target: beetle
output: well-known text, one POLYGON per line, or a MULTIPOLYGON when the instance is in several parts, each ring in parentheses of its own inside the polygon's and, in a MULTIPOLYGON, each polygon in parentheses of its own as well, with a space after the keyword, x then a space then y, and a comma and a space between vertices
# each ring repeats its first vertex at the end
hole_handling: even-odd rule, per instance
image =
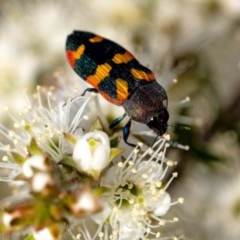
POLYGON ((82 95, 84 95, 87 91, 99 93, 108 101, 116 105, 123 107, 126 113, 114 120, 109 127, 113 128, 128 115, 129 119, 123 130, 123 138, 126 144, 135 147, 136 145, 128 142, 132 120, 145 124, 159 136, 161 136, 166 133, 168 127, 167 122, 169 118, 169 114, 167 109, 168 103, 168 99, 167 94, 163 87, 157 82, 154 75, 151 70, 142 65, 130 52, 118 44, 112 41, 93 33, 84 31, 75 31, 68 36, 66 42, 66 55, 70 65, 78 75, 94 88, 87 88, 82 95))

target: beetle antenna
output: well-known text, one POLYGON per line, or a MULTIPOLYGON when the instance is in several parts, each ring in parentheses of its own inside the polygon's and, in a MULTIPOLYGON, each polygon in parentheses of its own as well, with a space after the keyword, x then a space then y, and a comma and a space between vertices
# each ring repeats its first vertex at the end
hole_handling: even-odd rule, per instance
POLYGON ((171 125, 167 125, 167 126, 179 129, 190 130, 191 128, 187 126, 177 126, 171 125))
MULTIPOLYGON (((170 146, 174 147, 188 151, 189 150, 189 146, 187 145, 183 145, 175 141, 170 140, 166 141, 170 144, 170 146)), ((159 136, 160 135, 157 135, 152 144, 151 148, 153 149, 154 145, 157 140, 159 136)))
POLYGON ((169 142, 170 146, 174 147, 188 151, 190 148, 188 145, 183 145, 175 141, 170 140, 169 142))
MULTIPOLYGON (((169 143, 171 146, 176 147, 180 149, 187 150, 189 150, 189 146, 187 145, 185 146, 175 141, 170 140, 169 143)), ((184 126, 180 126, 168 125, 168 126, 180 129, 189 130, 190 130, 190 127, 184 126)))

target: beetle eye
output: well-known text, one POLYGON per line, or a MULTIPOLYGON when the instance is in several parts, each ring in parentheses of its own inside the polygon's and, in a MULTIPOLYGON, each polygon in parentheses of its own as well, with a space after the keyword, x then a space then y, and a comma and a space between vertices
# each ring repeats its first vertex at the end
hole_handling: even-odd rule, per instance
POLYGON ((150 120, 147 124, 149 128, 150 128, 154 131, 159 135, 161 135, 165 133, 167 129, 167 123, 169 116, 169 115, 166 109, 162 109, 162 110, 158 112, 158 114, 150 118, 150 120))
POLYGON ((157 122, 158 120, 158 118, 156 117, 152 117, 150 120, 150 122, 157 122))
POLYGON ((160 116, 154 116, 156 117, 152 117, 150 120, 150 123, 155 125, 159 125, 162 124, 163 121, 164 123, 164 119, 159 117, 160 116))
POLYGON ((157 116, 153 116, 155 117, 152 117, 148 123, 148 125, 153 127, 156 128, 160 123, 160 122, 157 116))

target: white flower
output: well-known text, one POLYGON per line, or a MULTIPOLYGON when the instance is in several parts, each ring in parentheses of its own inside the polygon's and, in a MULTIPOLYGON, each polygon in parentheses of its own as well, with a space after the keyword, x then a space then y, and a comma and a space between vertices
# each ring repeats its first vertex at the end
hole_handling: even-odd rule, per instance
POLYGON ((88 214, 90 215, 91 214, 95 212, 100 210, 101 208, 97 201, 96 202, 96 198, 93 194, 90 188, 85 187, 79 194, 76 194, 76 197, 75 202, 74 202, 70 205, 71 211, 77 214, 79 213, 88 214))
MULTIPOLYGON (((45 225, 40 225, 43 229, 33 233, 35 239, 54 240, 62 236, 61 221, 73 221, 74 226, 77 222, 82 230, 81 234, 86 240, 100 238, 116 240, 129 239, 145 239, 153 236, 158 240, 161 233, 152 230, 172 220, 165 221, 162 217, 175 202, 171 204, 171 198, 167 192, 167 188, 174 176, 166 183, 162 184, 168 168, 165 156, 168 139, 162 138, 154 144, 153 149, 149 149, 141 154, 136 148, 126 159, 122 156, 122 162, 113 162, 114 158, 124 151, 118 147, 110 148, 110 141, 108 135, 102 131, 95 131, 84 134, 82 129, 87 129, 82 124, 84 109, 91 97, 86 100, 82 97, 64 102, 53 102, 52 93, 47 94, 47 107, 42 106, 43 102, 41 88, 38 88, 37 103, 31 102, 26 107, 14 121, 15 131, 9 131, 1 125, 1 133, 13 142, 10 146, 0 145, 0 149, 6 153, 5 159, 18 162, 24 176, 23 180, 27 182, 24 194, 21 194, 23 202, 27 197, 30 201, 23 205, 19 204, 16 197, 12 196, 9 200, 17 203, 10 209, 14 213, 3 212, 3 223, 6 230, 15 232, 15 228, 9 223, 16 218, 23 219, 32 219, 28 222, 20 221, 18 226, 21 231, 38 225, 42 213, 46 219, 45 225), (92 235, 85 224, 86 220, 94 221, 98 226, 98 230, 92 235), (83 189, 85 182, 88 187, 88 191, 83 189), (19 212, 23 215, 13 215, 19 212), (108 167, 111 161, 112 165, 108 167)), ((71 230, 67 231, 72 239, 76 239, 71 230)))
MULTIPOLYGON (((164 163, 164 153, 167 146, 166 139, 162 139, 157 143, 158 149, 152 153, 152 155, 149 159, 144 161, 146 157, 153 149, 149 149, 138 158, 138 151, 134 150, 130 156, 123 162, 121 162, 116 166, 112 166, 101 180, 101 186, 109 189, 109 191, 105 193, 104 198, 109 204, 106 208, 111 208, 112 212, 106 211, 104 212, 109 216, 103 216, 104 219, 108 218, 113 231, 116 232, 124 238, 121 239, 144 239, 149 235, 154 235, 158 237, 159 233, 153 233, 152 228, 165 223, 165 220, 159 217, 165 214, 173 203, 170 203, 171 199, 168 193, 166 193, 166 189, 176 175, 175 173, 163 188, 162 181, 168 169, 168 164, 164 163), (157 222, 155 226, 150 219, 155 219, 157 222)), ((93 220, 98 221, 98 220, 93 218, 93 220)))
POLYGON ((14 214, 10 214, 6 212, 5 211, 2 217, 2 221, 3 223, 6 227, 10 227, 12 219, 13 221, 15 217, 19 217, 19 214, 16 214, 16 211, 14 214))
POLYGON ((39 231, 33 231, 33 235, 35 240, 56 240, 56 239, 53 235, 53 234, 50 230, 50 229, 46 227, 41 230, 39 231))
POLYGON ((121 222, 119 227, 119 231, 122 239, 128 239, 137 240, 141 239, 142 236, 144 236, 144 232, 145 230, 144 228, 140 228, 137 225, 130 221, 131 222, 121 222))
POLYGON ((154 212, 153 210, 154 215, 158 216, 162 216, 166 214, 166 213, 169 209, 170 208, 171 198, 169 194, 165 192, 162 197, 162 198, 157 201, 154 207, 154 212))
POLYGON ((42 155, 34 155, 36 156, 29 157, 24 163, 22 167, 22 172, 25 177, 29 178, 33 176, 34 174, 33 168, 37 169, 41 171, 46 171, 48 168, 47 164, 46 166, 45 157, 42 155))
POLYGON ((0 150, 6 151, 7 150, 10 152, 14 150, 24 156, 28 153, 26 146, 28 145, 32 138, 35 138, 40 148, 49 155, 57 162, 59 161, 71 151, 71 148, 68 143, 63 134, 66 133, 80 137, 82 134, 81 128, 79 126, 85 116, 83 116, 83 112, 91 97, 79 97, 74 99, 70 99, 63 103, 63 101, 56 101, 58 100, 52 92, 46 90, 45 88, 37 87, 37 94, 34 95, 33 99, 28 98, 28 102, 21 112, 20 111, 17 117, 12 114, 10 114, 14 122, 14 130, 10 131, 0 124, 0 132, 12 142, 13 146, 8 149, 0 145, 0 150), (48 103, 46 107, 41 104, 46 101, 48 103), (76 109, 76 101, 79 105, 76 109))
POLYGON ((85 172, 92 176, 96 179, 98 178, 102 170, 109 164, 110 160, 110 144, 109 139, 106 133, 99 131, 95 130, 94 132, 90 132, 81 137, 77 142, 74 147, 73 154, 73 158, 75 162, 81 171, 85 172))
POLYGON ((80 209, 84 209, 86 211, 93 212, 93 211, 95 208, 95 199, 94 199, 92 194, 89 192, 85 192, 87 193, 84 193, 80 196, 79 197, 74 205, 72 205, 72 207, 76 212, 80 209))
POLYGON ((44 189, 48 186, 50 186, 54 184, 52 179, 49 173, 45 172, 39 172, 35 174, 34 174, 33 178, 31 182, 32 190, 35 192, 43 192, 44 189))

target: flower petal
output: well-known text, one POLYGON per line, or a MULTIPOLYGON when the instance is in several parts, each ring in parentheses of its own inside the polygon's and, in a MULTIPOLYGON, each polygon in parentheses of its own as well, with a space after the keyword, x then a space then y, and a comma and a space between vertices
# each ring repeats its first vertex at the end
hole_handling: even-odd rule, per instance
POLYGON ((22 171, 24 175, 24 176, 29 178, 33 176, 34 173, 32 168, 35 168, 44 171, 48 169, 47 165, 45 163, 45 157, 42 155, 36 155, 31 157, 26 160, 22 167, 22 171))
POLYGON ((166 214, 170 207, 171 199, 170 195, 169 194, 165 192, 161 199, 158 202, 156 206, 156 207, 153 212, 154 214, 154 215, 158 216, 162 216, 166 214))

